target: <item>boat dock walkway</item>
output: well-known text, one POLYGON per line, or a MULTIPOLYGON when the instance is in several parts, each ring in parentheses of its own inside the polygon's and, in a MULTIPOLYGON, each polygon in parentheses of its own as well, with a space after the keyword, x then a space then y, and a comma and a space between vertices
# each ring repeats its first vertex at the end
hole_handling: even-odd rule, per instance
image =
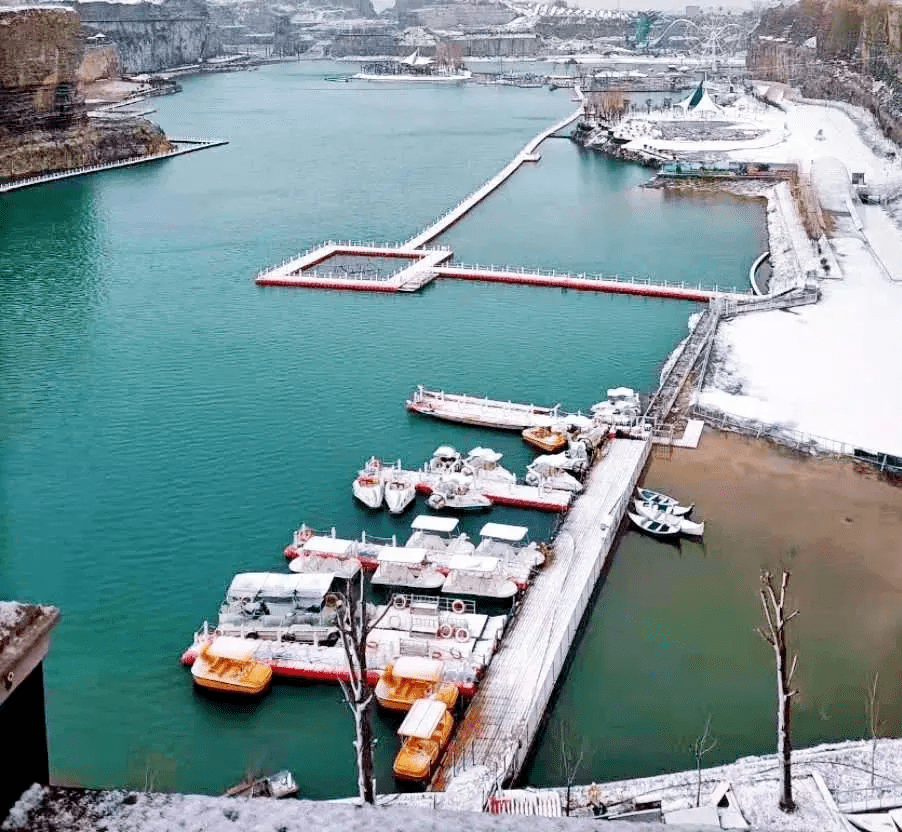
POLYGON ((554 542, 554 555, 538 574, 464 716, 433 779, 432 790, 445 790, 450 781, 467 771, 478 779, 484 805, 494 788, 516 778, 528 754, 591 597, 612 550, 616 534, 651 448, 650 440, 613 439, 605 456, 591 471, 583 494, 576 500, 554 542))
POLYGON ((226 140, 182 139, 173 139, 169 141, 176 146, 175 150, 166 153, 150 155, 97 165, 89 166, 12 181, 0 184, 0 194, 7 193, 51 182, 87 175, 93 173, 144 164, 228 144, 226 140))
POLYGON ((577 110, 534 137, 503 169, 438 219, 406 242, 405 246, 412 249, 418 249, 426 245, 449 229, 454 224, 499 187, 519 169, 522 164, 529 162, 538 162, 541 158, 536 151, 542 142, 577 119, 583 112, 582 106, 577 110))

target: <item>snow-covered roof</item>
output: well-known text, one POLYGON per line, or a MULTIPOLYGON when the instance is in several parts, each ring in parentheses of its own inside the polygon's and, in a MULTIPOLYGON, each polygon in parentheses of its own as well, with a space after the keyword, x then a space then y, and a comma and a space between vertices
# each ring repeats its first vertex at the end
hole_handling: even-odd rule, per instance
POLYGON ((478 460, 489 463, 496 463, 502 458, 502 454, 493 450, 493 449, 477 446, 470 451, 468 455, 469 459, 478 460))
POLYGON ((393 664, 393 676, 435 682, 441 680, 444 665, 442 661, 423 657, 411 656, 400 656, 393 664))
POLYGON ((528 527, 508 525, 495 523, 487 523, 482 528, 480 532, 482 537, 511 542, 518 542, 522 540, 528 532, 528 527))
POLYGON ((397 732, 400 737, 412 737, 420 739, 429 739, 441 722, 447 709, 445 703, 439 700, 429 699, 419 699, 413 703, 397 732))
POLYGON ((240 573, 233 578, 227 593, 229 598, 254 597, 259 593, 268 596, 290 596, 294 594, 308 596, 324 596, 328 591, 335 576, 334 573, 240 573))
POLYGON ((409 66, 426 66, 432 64, 434 59, 420 55, 418 49, 406 58, 400 60, 400 63, 409 66))
POLYGON ((313 536, 306 541, 301 547, 302 550, 309 552, 318 552, 337 555, 343 555, 347 553, 353 541, 325 536, 313 536))
POLYGON ((497 567, 499 559, 497 557, 465 555, 455 555, 450 558, 449 565, 449 570, 461 570, 479 572, 493 572, 497 567))
POLYGON ((635 391, 629 387, 620 387, 612 388, 607 390, 607 396, 609 399, 624 398, 630 398, 635 395, 635 391))
POLYGON ((409 564, 420 564, 424 562, 427 552, 424 548, 386 546, 380 550, 377 558, 379 562, 387 562, 409 564))
POLYGON ((442 445, 437 448, 433 453, 433 457, 452 458, 457 456, 458 452, 452 446, 442 445))
POLYGON ((452 517, 441 517, 429 515, 418 515, 411 524, 412 529, 417 530, 450 533, 457 527, 459 520, 452 517))

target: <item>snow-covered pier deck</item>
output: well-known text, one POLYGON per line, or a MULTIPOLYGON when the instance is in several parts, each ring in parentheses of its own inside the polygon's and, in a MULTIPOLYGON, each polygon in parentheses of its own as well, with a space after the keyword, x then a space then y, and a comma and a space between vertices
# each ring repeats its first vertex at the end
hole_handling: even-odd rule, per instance
POLYGON ((479 784, 483 791, 483 804, 494 786, 516 778, 528 754, 595 587, 609 557, 618 528, 650 451, 651 441, 620 439, 611 441, 607 455, 591 470, 584 493, 576 500, 554 542, 554 554, 535 579, 461 723, 432 782, 433 790, 444 790, 450 781, 469 770, 475 775, 482 771, 479 784))
POLYGON ((149 155, 103 164, 83 167, 11 181, 0 184, 0 194, 32 187, 60 180, 78 177, 98 172, 139 165, 187 154, 198 151, 229 144, 224 140, 184 139, 170 139, 171 143, 176 146, 174 150, 166 153, 149 155))

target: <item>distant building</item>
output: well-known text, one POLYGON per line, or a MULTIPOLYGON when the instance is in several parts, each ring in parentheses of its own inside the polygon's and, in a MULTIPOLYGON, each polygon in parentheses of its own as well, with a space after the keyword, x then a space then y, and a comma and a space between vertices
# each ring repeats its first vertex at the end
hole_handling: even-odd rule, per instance
POLYGON ((699 5, 687 5, 685 8, 685 16, 691 19, 700 17, 702 14, 702 7, 699 5))

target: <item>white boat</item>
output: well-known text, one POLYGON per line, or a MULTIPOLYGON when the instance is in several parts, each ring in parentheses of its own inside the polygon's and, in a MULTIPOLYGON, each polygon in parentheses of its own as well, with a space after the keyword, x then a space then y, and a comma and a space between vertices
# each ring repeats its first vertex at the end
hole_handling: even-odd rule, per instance
POLYGON ((459 555, 451 558, 449 564, 449 571, 442 589, 442 593, 500 599, 514 598, 519 589, 518 584, 505 573, 499 558, 490 556, 467 555, 459 555))
POLYGON ((225 600, 221 606, 215 631, 217 635, 321 643, 334 642, 339 634, 335 626, 338 583, 342 580, 333 572, 310 572, 298 574, 257 572, 236 574, 226 592, 225 600))
POLYGON ((560 406, 546 407, 483 398, 431 389, 419 385, 405 404, 408 410, 452 422, 519 431, 531 427, 544 426, 549 427, 561 418, 560 406))
POLYGON ((428 473, 441 474, 459 473, 463 465, 463 456, 452 446, 441 445, 437 448, 430 459, 425 465, 425 469, 428 473))
POLYGON ((473 554, 475 546, 465 533, 457 535, 453 534, 459 523, 458 518, 450 517, 439 517, 431 515, 418 515, 410 525, 413 532, 405 544, 406 547, 417 548, 422 548, 448 556, 473 554))
POLYGON ((582 443, 571 443, 571 447, 577 448, 577 455, 572 454, 569 450, 562 453, 550 455, 540 455, 528 466, 533 470, 555 469, 563 471, 581 472, 588 466, 588 456, 585 447, 582 443))
POLYGON ((498 558, 505 573, 522 588, 527 586, 534 570, 543 564, 545 559, 543 552, 536 544, 525 540, 529 531, 526 527, 495 523, 486 523, 480 531, 481 540, 474 554, 479 557, 493 557, 498 558))
POLYGON ((655 504, 649 503, 634 499, 634 507, 638 513, 645 517, 670 525, 677 525, 681 533, 696 536, 702 536, 704 532, 704 522, 696 522, 689 520, 684 516, 675 515, 655 504))
POLYGON ((644 488, 637 488, 637 493, 641 501, 647 503, 657 505, 665 509, 671 514, 679 516, 684 516, 690 514, 695 505, 682 506, 677 499, 663 493, 644 488))
POLYGON ((283 770, 267 777, 255 778, 249 778, 228 789, 225 796, 234 797, 266 797, 282 799, 298 794, 299 788, 292 773, 287 770, 283 770))
POLYGON ((631 425, 638 421, 641 415, 641 404, 638 394, 630 388, 624 387, 619 387, 607 390, 607 400, 592 406, 591 411, 596 420, 613 425, 631 425))
POLYGON ((378 554, 378 565, 371 579, 372 585, 383 586, 402 587, 411 590, 437 590, 445 583, 445 575, 427 561, 428 550, 423 548, 385 546, 378 554))
POLYGON ((353 483, 352 490, 355 497, 371 509, 378 509, 383 501, 385 484, 382 474, 382 466, 380 461, 373 456, 358 474, 353 483))
POLYGON ((654 536, 665 537, 677 537, 680 533, 679 526, 665 523, 647 518, 639 514, 628 512, 628 516, 633 523, 641 530, 654 536))
POLYGON ((525 479, 527 484, 539 487, 545 486, 551 488, 577 493, 583 491, 583 485, 577 478, 563 469, 534 461, 527 468, 525 479))
POLYGON ((416 498, 416 484, 411 475, 394 468, 384 483, 384 500, 391 514, 401 514, 416 498))
POLYGON ((467 476, 473 476, 475 481, 488 481, 503 482, 512 484, 516 483, 516 475, 498 464, 503 455, 491 449, 478 446, 472 449, 464 459, 461 469, 461 473, 467 476))
POLYGON ((429 507, 435 510, 481 510, 492 507, 492 501, 471 485, 470 479, 459 475, 449 475, 437 483, 427 501, 429 507))

